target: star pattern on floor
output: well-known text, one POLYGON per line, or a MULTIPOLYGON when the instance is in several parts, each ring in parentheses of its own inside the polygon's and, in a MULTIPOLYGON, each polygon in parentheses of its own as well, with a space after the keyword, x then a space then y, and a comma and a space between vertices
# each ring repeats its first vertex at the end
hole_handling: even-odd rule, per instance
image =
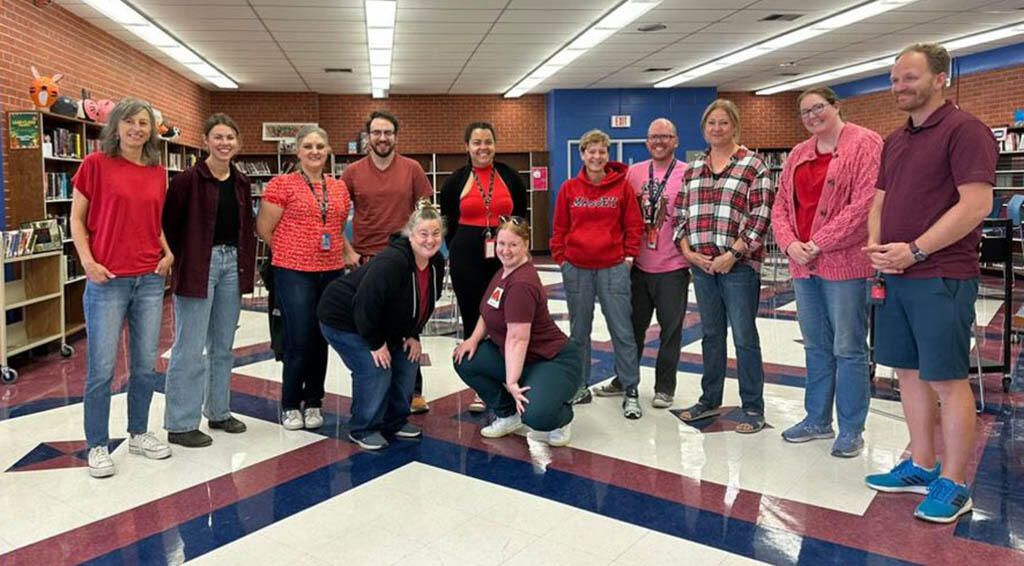
MULTIPOLYGON (((40 443, 7 469, 5 472, 17 472, 87 467, 89 447, 85 440, 75 440, 73 441, 49 441, 40 443)), ((126 439, 118 438, 110 441, 109 446, 112 453, 126 439)))

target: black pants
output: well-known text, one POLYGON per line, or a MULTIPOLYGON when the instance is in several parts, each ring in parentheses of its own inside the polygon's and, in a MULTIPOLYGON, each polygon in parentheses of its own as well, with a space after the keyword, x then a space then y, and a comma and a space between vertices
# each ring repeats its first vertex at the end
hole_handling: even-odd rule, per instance
MULTIPOLYGON (((646 333, 653 313, 660 327, 658 350, 655 369, 655 392, 673 396, 676 388, 678 363, 680 353, 682 324, 688 300, 688 290, 690 279, 690 274, 687 268, 661 273, 648 273, 634 266, 630 273, 632 300, 632 320, 638 355, 638 360, 642 359, 646 333)), ((615 385, 621 387, 616 378, 615 385)))
POLYGON ((479 306, 485 292, 491 280, 500 267, 500 262, 496 258, 484 259, 484 228, 471 226, 459 225, 449 250, 450 268, 453 287, 463 322, 463 338, 468 338, 472 333, 480 315, 479 306))

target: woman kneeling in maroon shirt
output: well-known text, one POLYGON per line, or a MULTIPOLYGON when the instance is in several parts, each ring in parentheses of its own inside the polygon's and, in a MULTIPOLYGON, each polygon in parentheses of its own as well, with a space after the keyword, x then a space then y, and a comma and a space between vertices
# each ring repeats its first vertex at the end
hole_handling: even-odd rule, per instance
POLYGON ((528 225, 523 218, 503 216, 497 232, 496 251, 502 267, 493 277, 480 304, 480 317, 471 336, 454 350, 453 356, 457 373, 496 413, 497 419, 480 431, 485 438, 498 438, 516 431, 524 423, 537 431, 549 431, 548 444, 561 447, 569 443, 573 411, 569 402, 582 382, 579 347, 562 333, 551 318, 547 306, 547 297, 536 269, 530 261, 528 225))

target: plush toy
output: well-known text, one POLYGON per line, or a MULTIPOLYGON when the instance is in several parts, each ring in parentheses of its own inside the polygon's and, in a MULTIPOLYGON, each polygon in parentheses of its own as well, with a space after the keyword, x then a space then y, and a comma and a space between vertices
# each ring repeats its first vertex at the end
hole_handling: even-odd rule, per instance
POLYGON ((90 98, 89 98, 86 90, 82 88, 82 97, 78 105, 77 118, 84 120, 97 121, 98 109, 96 102, 90 98))
POLYGON ((180 136, 180 128, 177 126, 168 126, 166 130, 160 133, 161 138, 168 141, 176 141, 180 136))
POLYGON ((107 118, 115 106, 114 102, 108 99, 101 99, 96 101, 97 115, 95 119, 98 122, 103 123, 107 122, 107 118))
POLYGON ((78 110, 78 103, 73 99, 64 95, 60 95, 50 107, 50 112, 61 115, 73 118, 76 117, 78 110))
POLYGON ((57 84, 63 77, 62 73, 57 73, 52 76, 40 76, 36 68, 31 66, 31 70, 34 77, 30 84, 29 91, 30 96, 34 104, 38 108, 43 109, 51 107, 58 100, 59 90, 57 84))

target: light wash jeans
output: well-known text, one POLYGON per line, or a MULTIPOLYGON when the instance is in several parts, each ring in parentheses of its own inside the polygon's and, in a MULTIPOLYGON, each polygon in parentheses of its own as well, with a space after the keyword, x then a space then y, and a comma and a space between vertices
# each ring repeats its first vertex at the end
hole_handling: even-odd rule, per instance
POLYGON ((595 298, 600 302, 613 343, 616 377, 624 389, 636 388, 639 383, 638 353, 632 326, 630 267, 624 263, 601 269, 580 268, 565 260, 561 266, 569 316, 571 338, 580 346, 583 372, 583 386, 589 385, 592 365, 591 350, 591 337, 595 298))
POLYGON ((155 363, 161 324, 165 277, 154 273, 135 276, 120 276, 100 285, 87 280, 83 300, 87 339, 87 363, 84 393, 84 425, 88 447, 107 446, 109 441, 110 390, 123 323, 127 317, 130 354, 130 371, 128 385, 128 433, 140 434, 148 431, 149 410, 156 380, 155 363))
POLYGON ((212 247, 206 298, 189 297, 174 295, 175 339, 166 376, 166 403, 164 428, 170 432, 185 432, 199 429, 201 413, 210 421, 221 421, 230 417, 230 376, 233 365, 232 347, 240 313, 241 299, 237 263, 237 247, 219 245, 212 247))
POLYGON ((834 400, 839 431, 858 434, 863 431, 869 407, 870 392, 867 341, 868 328, 866 296, 867 284, 865 279, 834 281, 813 276, 792 280, 796 295, 798 322, 803 336, 807 371, 804 406, 808 419, 815 424, 831 426, 834 400))

